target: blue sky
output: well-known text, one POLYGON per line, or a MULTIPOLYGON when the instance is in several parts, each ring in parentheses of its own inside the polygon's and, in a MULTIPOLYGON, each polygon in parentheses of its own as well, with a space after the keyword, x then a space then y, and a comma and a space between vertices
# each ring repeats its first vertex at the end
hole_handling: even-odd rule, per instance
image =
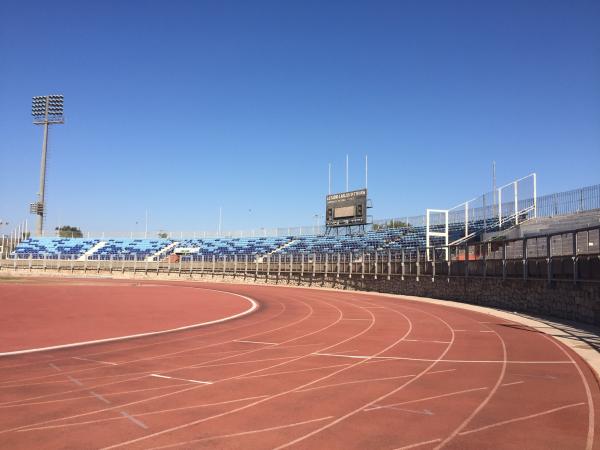
POLYGON ((491 161, 496 159, 499 184, 537 170, 540 194, 600 183, 600 1, 363 1, 185 1, 19 2, 3 1, 0 10, 0 219, 14 223, 28 217, 28 204, 37 198, 42 129, 31 124, 30 97, 58 92, 65 95, 66 124, 51 128, 47 182, 47 228, 66 223, 87 230, 138 230, 148 208, 151 229, 215 230, 222 205, 224 230, 311 224, 315 213, 323 214, 329 161, 333 164, 334 191, 344 190, 344 155, 350 154, 350 189, 364 186, 364 155, 369 154, 369 186, 374 218, 423 214, 425 207, 448 208, 491 188, 491 161))

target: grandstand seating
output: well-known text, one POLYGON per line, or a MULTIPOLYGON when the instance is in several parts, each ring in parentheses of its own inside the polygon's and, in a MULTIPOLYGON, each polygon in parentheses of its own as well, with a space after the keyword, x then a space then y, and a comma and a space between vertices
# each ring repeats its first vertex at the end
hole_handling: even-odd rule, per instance
MULTIPOLYGON (((265 255, 273 252, 291 242, 293 238, 289 237, 257 237, 255 238, 250 237, 246 238, 214 238, 192 239, 184 240, 180 241, 178 247, 191 248, 199 248, 198 253, 193 256, 196 259, 203 257, 212 257, 212 255, 255 255, 265 255)), ((171 253, 176 249, 172 249, 171 253)))
MULTIPOLYGON (((199 250, 190 257, 196 259, 235 255, 264 256, 272 254, 303 254, 322 253, 326 254, 343 253, 358 253, 388 250, 398 251, 404 248, 426 247, 426 228, 422 226, 410 226, 401 228, 386 228, 369 231, 361 234, 270 237, 204 238, 179 240, 161 239, 110 239, 106 240, 67 238, 34 238, 25 240, 18 245, 12 256, 17 258, 38 257, 56 258, 59 254, 67 258, 76 258, 91 250, 86 256, 91 260, 108 260, 112 259, 141 260, 158 256, 163 259, 173 253, 178 248, 193 248, 199 250), (97 249, 91 248, 100 243, 97 249)), ((476 237, 486 230, 498 229, 498 220, 486 221, 480 220, 469 223, 468 238, 476 237)), ((449 228, 449 243, 465 238, 464 223, 450 223, 449 228)), ((441 238, 437 237, 430 241, 435 245, 443 245, 441 238)), ((442 232, 442 226, 438 225, 431 229, 442 232)))
POLYGON ((55 259, 59 257, 63 259, 75 259, 81 256, 100 241, 96 239, 60 238, 41 237, 43 238, 31 238, 23 240, 16 248, 12 255, 13 257, 21 259, 26 258, 42 258, 55 259))
POLYGON ((105 260, 116 259, 135 260, 133 259, 141 260, 158 252, 169 245, 172 241, 165 239, 108 239, 103 247, 93 254, 88 257, 92 260, 105 260))

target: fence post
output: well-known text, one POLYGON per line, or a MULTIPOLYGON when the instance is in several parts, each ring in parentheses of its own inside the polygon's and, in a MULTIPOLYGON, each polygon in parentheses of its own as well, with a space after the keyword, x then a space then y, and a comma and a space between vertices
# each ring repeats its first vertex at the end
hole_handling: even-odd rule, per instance
POLYGON ((181 275, 182 265, 183 255, 182 254, 180 258, 179 259, 179 263, 178 274, 179 278, 181 275))
POLYGON ((282 255, 280 252, 278 255, 278 269, 277 276, 280 277, 281 273, 282 259, 282 255))
POLYGON ((506 257, 506 243, 504 242, 502 246, 502 279, 505 280, 506 278, 506 262, 507 264, 506 257))
POLYGON ((304 273, 304 258, 305 256, 303 252, 301 255, 301 277, 303 277, 304 273))
POLYGON ((237 254, 235 254, 234 257, 234 279, 237 275, 237 254))
POLYGON ((294 258, 293 254, 289 254, 290 261, 289 270, 289 276, 291 279, 293 271, 293 266, 294 258))
POLYGON ((255 257, 255 278, 258 277, 259 261, 259 257, 257 254, 255 257))
POLYGON ((469 245, 467 244, 465 244, 465 278, 468 278, 469 276, 469 245))
POLYGON ((351 250, 349 253, 349 278, 352 278, 353 264, 353 254, 351 250))
POLYGON ((247 276, 248 268, 248 255, 246 252, 245 256, 244 273, 245 276, 247 276))
POLYGON ((432 248, 432 263, 431 261, 432 267, 432 277, 431 279, 433 283, 435 281, 436 271, 436 255, 435 248, 436 247, 432 248))
POLYGON ((578 282, 578 265, 577 244, 577 233, 573 231, 572 236, 572 242, 573 264, 573 282, 576 283, 578 282))
POLYGON ((388 249, 388 260, 387 265, 388 271, 387 280, 391 280, 391 271, 392 267, 391 256, 391 249, 388 249))
POLYGON ((316 273, 316 253, 314 253, 313 256, 313 277, 315 277, 316 273))
POLYGON ((193 274, 194 256, 193 254, 192 254, 190 254, 190 276, 191 278, 193 274))
POLYGON ((547 281, 548 285, 550 285, 552 281, 552 263, 551 244, 551 240, 550 236, 546 236, 546 242, 547 260, 546 258, 547 264, 547 281))
POLYGON ((337 253, 337 273, 336 278, 339 278, 340 276, 340 253, 337 253))
POLYGON ((377 279, 378 277, 378 254, 377 250, 375 250, 374 259, 374 279, 377 279))
POLYGON ((268 255, 267 258, 267 280, 270 274, 270 269, 271 255, 268 255))
POLYGON ((418 246, 416 249, 416 281, 419 281, 420 279, 420 251, 418 246))
POLYGON ((528 265, 527 244, 527 239, 523 237, 522 244, 522 254, 523 260, 522 258, 523 269, 522 267, 523 273, 523 279, 527 281, 528 275, 528 269, 527 265, 528 265))
POLYGON ((365 275, 365 253, 363 250, 362 255, 361 272, 361 278, 364 279, 365 275))
POLYGON ((327 276, 328 270, 328 253, 326 253, 325 255, 325 259, 324 276, 324 280, 327 276))
POLYGON ((402 247, 401 256, 401 280, 404 281, 405 277, 405 249, 406 248, 402 247))
POLYGON ((216 262, 215 255, 213 252, 212 257, 212 276, 214 277, 216 269, 216 262))

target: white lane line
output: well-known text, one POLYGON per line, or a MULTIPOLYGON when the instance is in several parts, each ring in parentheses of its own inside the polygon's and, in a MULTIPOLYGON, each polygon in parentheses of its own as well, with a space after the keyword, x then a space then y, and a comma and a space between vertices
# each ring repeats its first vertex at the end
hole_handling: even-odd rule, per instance
POLYGON ((375 405, 371 407, 363 409, 364 412, 368 411, 398 406, 430 400, 447 397, 488 389, 488 387, 482 387, 478 388, 474 388, 465 390, 457 391, 439 395, 427 397, 396 403, 384 405, 375 405))
POLYGON ((73 377, 69 375, 67 375, 67 378, 75 384, 79 386, 83 386, 83 382, 82 384, 80 381, 73 377))
MULTIPOLYGON (((324 353, 316 352, 311 355, 322 356, 327 356, 360 359, 383 360, 403 360, 414 361, 433 362, 438 360, 423 358, 397 357, 379 356, 357 355, 346 355, 338 353, 324 353)), ((566 360, 560 360, 556 361, 506 361, 507 364, 576 364, 572 361, 566 360)), ((505 363, 501 360, 457 360, 443 359, 438 362, 461 363, 505 363)))
POLYGON ((485 333, 495 333, 495 331, 489 330, 481 330, 478 332, 485 333))
POLYGON ((125 411, 121 411, 120 414, 125 417, 138 426, 144 429, 148 429, 148 427, 146 424, 132 416, 125 411))
MULTIPOLYGON (((137 417, 160 414, 178 411, 214 406, 252 400, 267 397, 267 395, 262 395, 260 396, 250 397, 231 400, 220 402, 195 405, 169 409, 159 410, 136 414, 137 417)), ((17 430, 17 432, 22 432, 43 430, 52 429, 63 428, 93 424, 95 424, 123 419, 123 417, 118 416, 108 418, 77 422, 66 423, 62 424, 27 428, 17 430)))
POLYGON ((459 433, 459 435, 466 435, 477 432, 511 423, 530 419, 560 411, 566 409, 587 404, 584 402, 580 402, 562 406, 538 413, 507 420, 495 423, 474 429, 469 430, 465 431, 459 433))
POLYGON ((98 399, 107 404, 108 404, 112 403, 107 399, 101 395, 94 392, 95 391, 90 391, 91 394, 98 399))
POLYGON ((514 382, 501 384, 502 387, 505 387, 519 384, 523 384, 525 382, 523 381, 518 381, 514 382))
POLYGON ((49 363, 49 366, 55 370, 57 371, 61 371, 61 369, 54 364, 53 363, 49 363))
POLYGON ((457 370, 455 369, 445 369, 443 370, 431 371, 426 373, 426 375, 436 374, 441 373, 452 372, 457 370))
POLYGON ((213 384, 213 382, 204 381, 198 380, 186 379, 169 376, 162 375, 158 374, 151 374, 148 376, 154 377, 167 379, 171 379, 183 381, 187 381, 192 383, 201 384, 213 384))
MULTIPOLYGON (((36 405, 56 403, 62 403, 66 402, 79 400, 89 398, 86 396, 78 396, 76 397, 71 397, 64 399, 59 399, 36 402, 20 403, 16 404, 6 405, 0 406, 0 410, 3 409, 16 408, 36 405)), ((127 394, 149 391, 158 390, 164 390, 184 386, 188 386, 188 383, 183 383, 181 384, 169 385, 165 386, 124 391, 113 392, 105 394, 107 396, 111 396, 127 394)))
POLYGON ((431 416, 435 414, 432 411, 428 409, 416 410, 403 409, 393 406, 389 406, 388 409, 391 409, 403 412, 414 414, 423 415, 427 415, 431 416))
POLYGON ((346 382, 339 383, 335 384, 331 384, 309 388, 294 391, 295 393, 299 393, 328 388, 346 385, 374 382, 377 381, 383 381, 400 379, 405 378, 411 378, 417 375, 412 374, 407 375, 391 377, 369 379, 365 379, 346 382))
POLYGON ((218 289, 200 288, 203 290, 223 293, 242 298, 252 305, 246 310, 237 314, 223 318, 184 326, 165 330, 154 331, 143 333, 96 340, 78 342, 53 346, 37 348, 8 352, 0 353, 0 357, 6 356, 26 354, 52 350, 64 349, 91 345, 110 342, 117 342, 135 338, 159 335, 180 331, 204 327, 210 325, 224 322, 247 315, 259 308, 259 304, 254 300, 247 296, 231 292, 216 290, 218 289))
POLYGON ((257 375, 253 375, 241 377, 240 379, 246 379, 266 377, 273 376, 277 376, 287 374, 293 374, 311 371, 323 370, 328 369, 348 366, 351 363, 347 363, 343 364, 339 364, 335 365, 318 367, 303 369, 287 371, 276 372, 257 375))
POLYGON ((276 343, 259 341, 243 340, 236 340, 233 342, 244 343, 258 344, 271 345, 279 345, 276 343))
POLYGON ((101 364, 110 365, 116 366, 118 363, 103 361, 90 359, 82 357, 73 357, 73 359, 90 362, 101 364))
POLYGON ((289 424, 271 427, 262 429, 254 430, 222 435, 213 436, 189 441, 179 442, 173 444, 169 444, 165 446, 148 448, 148 450, 156 450, 182 446, 186 447, 192 444, 207 441, 227 438, 259 433, 294 427, 316 422, 330 419, 334 417, 332 416, 325 417, 289 424))
POLYGON ((435 439, 418 443, 412 444, 394 449, 395 450, 406 450, 414 448, 425 445, 441 442, 442 438, 437 438, 439 439, 435 439))

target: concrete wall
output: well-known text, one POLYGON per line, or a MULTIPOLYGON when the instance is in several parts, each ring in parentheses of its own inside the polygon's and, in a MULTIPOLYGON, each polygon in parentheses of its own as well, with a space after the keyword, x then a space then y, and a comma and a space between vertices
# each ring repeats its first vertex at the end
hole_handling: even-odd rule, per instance
POLYGON ((490 278, 437 278, 434 282, 428 277, 421 277, 419 281, 413 278, 402 280, 398 276, 389 280, 384 276, 377 279, 368 275, 363 279, 359 276, 349 277, 322 276, 318 274, 313 278, 309 273, 303 276, 295 275, 275 275, 255 274, 243 275, 219 274, 159 273, 148 271, 128 272, 96 270, 86 272, 65 270, 42 269, 24 270, 1 270, 0 275, 7 276, 58 276, 71 277, 75 276, 173 280, 189 280, 240 283, 276 284, 309 287, 324 287, 351 290, 372 291, 434 298, 461 302, 539 315, 544 315, 600 325, 600 283, 566 281, 549 284, 543 280, 533 280, 490 278))

